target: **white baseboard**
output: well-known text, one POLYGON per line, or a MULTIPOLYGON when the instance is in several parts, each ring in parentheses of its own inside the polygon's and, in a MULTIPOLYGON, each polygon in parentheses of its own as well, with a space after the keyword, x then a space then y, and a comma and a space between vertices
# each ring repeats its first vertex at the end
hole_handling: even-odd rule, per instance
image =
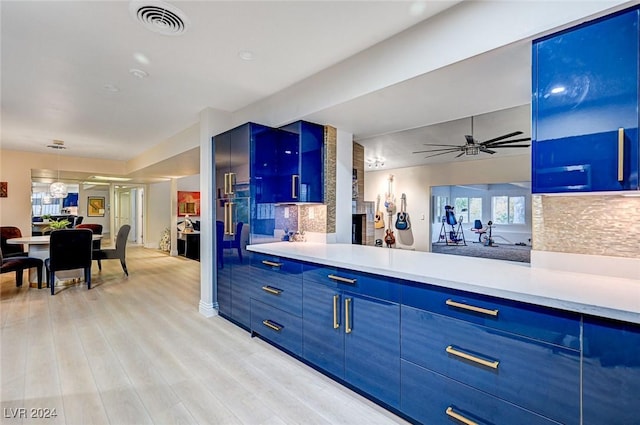
POLYGON ((200 299, 199 306, 199 313, 208 318, 210 317, 217 316, 218 314, 218 310, 214 308, 212 303, 207 303, 201 300, 200 299))
POLYGON ((640 258, 633 258, 593 255, 531 250, 531 267, 591 274, 606 276, 640 280, 640 258))

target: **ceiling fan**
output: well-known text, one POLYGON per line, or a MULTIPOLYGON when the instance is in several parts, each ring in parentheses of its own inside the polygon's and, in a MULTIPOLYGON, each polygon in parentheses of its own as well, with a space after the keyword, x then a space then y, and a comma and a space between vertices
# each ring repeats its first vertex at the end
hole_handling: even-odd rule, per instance
POLYGON ((473 117, 471 117, 471 135, 465 135, 466 143, 460 146, 456 146, 441 144, 431 144, 425 143, 425 146, 444 147, 440 149, 433 149, 413 152, 413 154, 420 153, 434 153, 425 157, 426 158, 458 152, 460 152, 455 158, 461 157, 463 155, 477 155, 481 152, 492 154, 497 152, 493 149, 506 148, 525 148, 530 146, 530 144, 522 144, 513 145, 511 144, 531 140, 531 137, 508 140, 504 140, 524 133, 521 130, 507 134, 482 142, 478 142, 473 136, 473 117))

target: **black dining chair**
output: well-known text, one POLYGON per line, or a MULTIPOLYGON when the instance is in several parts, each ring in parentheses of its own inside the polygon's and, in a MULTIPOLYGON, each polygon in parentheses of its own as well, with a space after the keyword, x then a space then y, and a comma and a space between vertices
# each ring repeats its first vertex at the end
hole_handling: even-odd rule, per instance
POLYGON ((128 277, 128 270, 126 264, 126 246, 128 237, 131 227, 125 224, 119 230, 116 238, 115 249, 101 249, 98 251, 94 251, 94 259, 97 260, 99 269, 101 272, 102 268, 101 260, 119 259, 124 272, 128 277))
POLYGON ((57 271, 80 269, 84 269, 84 279, 87 284, 87 288, 91 290, 91 273, 92 251, 93 243, 92 238, 93 232, 89 229, 61 229, 52 231, 50 237, 50 250, 49 257, 45 261, 45 266, 47 270, 48 283, 51 289, 51 295, 55 295, 55 275, 57 271))
POLYGON ((23 276, 23 272, 25 269, 29 269, 33 267, 37 268, 37 279, 38 289, 42 289, 42 283, 43 261, 38 258, 25 256, 21 257, 16 256, 7 258, 3 257, 3 251, 0 247, 0 273, 16 272, 16 287, 22 286, 23 276))

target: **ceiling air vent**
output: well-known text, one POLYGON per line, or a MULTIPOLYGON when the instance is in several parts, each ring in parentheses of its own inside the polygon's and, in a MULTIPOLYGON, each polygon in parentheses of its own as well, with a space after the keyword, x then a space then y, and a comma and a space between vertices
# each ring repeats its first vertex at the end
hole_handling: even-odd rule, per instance
POLYGON ((167 3, 159 1, 132 1, 130 4, 130 11, 134 18, 146 28, 154 32, 165 35, 176 36, 185 33, 190 22, 184 13, 179 9, 167 3))

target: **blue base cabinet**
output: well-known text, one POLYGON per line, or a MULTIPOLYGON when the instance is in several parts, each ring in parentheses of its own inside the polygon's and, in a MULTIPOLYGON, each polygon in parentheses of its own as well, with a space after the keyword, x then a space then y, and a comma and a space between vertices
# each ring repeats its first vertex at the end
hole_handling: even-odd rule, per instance
POLYGON ((248 319, 252 335, 257 335, 384 406, 416 423, 437 424, 473 423, 490 425, 511 424, 617 425, 640 424, 640 325, 593 317, 521 302, 285 258, 253 253, 250 268, 232 269, 230 301, 226 301, 227 286, 219 286, 221 312, 230 305, 230 318, 243 325, 248 319))
POLYGON ((639 7, 635 7, 532 42, 532 193, 550 193, 636 190, 640 187, 638 174, 640 156, 638 135, 640 79, 639 65, 640 51, 639 7))
POLYGON ((601 424, 614 425, 640 424, 640 325, 636 325, 589 317, 585 317, 584 324, 583 396, 583 425, 597 425, 601 424))

